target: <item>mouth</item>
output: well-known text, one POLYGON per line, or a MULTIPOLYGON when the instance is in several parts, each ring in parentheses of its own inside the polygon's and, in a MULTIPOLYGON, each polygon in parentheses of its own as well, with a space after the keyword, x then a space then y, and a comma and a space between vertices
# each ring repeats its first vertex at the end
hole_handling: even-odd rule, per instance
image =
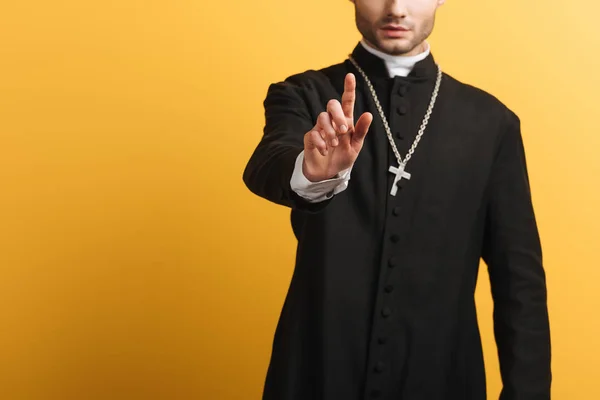
POLYGON ((397 38, 405 36, 409 30, 409 29, 399 25, 386 25, 381 28, 381 29, 386 37, 395 38, 397 38))

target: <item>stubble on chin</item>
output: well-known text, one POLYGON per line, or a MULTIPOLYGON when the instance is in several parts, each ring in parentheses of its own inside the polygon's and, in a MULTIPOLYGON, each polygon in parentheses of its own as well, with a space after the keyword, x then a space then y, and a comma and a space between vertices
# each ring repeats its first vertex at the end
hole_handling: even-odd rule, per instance
POLYGON ((405 55, 412 52, 419 47, 418 52, 421 52, 420 46, 423 47, 421 41, 409 40, 380 40, 372 35, 370 37, 364 36, 368 43, 379 50, 391 55, 398 56, 405 55))
POLYGON ((379 39, 375 31, 370 26, 366 26, 365 22, 357 21, 357 24, 359 31, 365 40, 372 46, 379 50, 391 55, 404 55, 412 51, 420 45, 423 41, 418 41, 413 38, 409 40, 404 40, 400 41, 391 39, 392 40, 379 39))

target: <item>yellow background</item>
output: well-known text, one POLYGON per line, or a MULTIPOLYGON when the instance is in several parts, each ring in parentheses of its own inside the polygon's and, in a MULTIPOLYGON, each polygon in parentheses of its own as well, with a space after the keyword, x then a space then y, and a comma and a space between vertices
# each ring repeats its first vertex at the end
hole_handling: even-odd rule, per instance
MULTIPOLYGON (((262 103, 268 84, 297 72, 341 62, 358 41, 352 3, 343 0, 259 1, 3 0, 0 13, 0 400, 174 399, 259 399, 270 352, 272 336, 292 272, 295 249, 287 210, 253 196, 242 184, 242 171, 263 130, 262 103)), ((434 54, 446 72, 495 94, 521 116, 534 198, 547 268, 553 342, 554 400, 600 399, 600 312, 598 255, 600 214, 598 104, 600 59, 600 5, 593 1, 451 0, 440 10, 431 43, 434 54)), ((491 398, 496 398, 500 388, 492 331, 489 286, 484 272, 477 294, 491 398)))

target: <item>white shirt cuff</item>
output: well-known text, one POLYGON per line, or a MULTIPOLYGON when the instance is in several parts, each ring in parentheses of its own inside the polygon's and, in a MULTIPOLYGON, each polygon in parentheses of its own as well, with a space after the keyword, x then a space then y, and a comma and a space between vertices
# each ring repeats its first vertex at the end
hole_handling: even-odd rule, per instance
POLYGON ((317 182, 312 182, 307 179, 303 173, 304 150, 298 156, 296 160, 294 170, 290 181, 291 187, 298 195, 310 202, 316 203, 327 200, 346 189, 351 176, 352 167, 342 171, 333 178, 317 182))

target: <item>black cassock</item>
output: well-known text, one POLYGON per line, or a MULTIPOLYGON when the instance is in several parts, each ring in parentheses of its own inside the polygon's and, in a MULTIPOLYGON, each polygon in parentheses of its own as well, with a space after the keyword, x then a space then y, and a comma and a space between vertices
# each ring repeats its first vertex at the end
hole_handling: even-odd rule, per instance
MULTIPOLYGON (((341 64, 297 74, 270 86, 264 103, 266 120, 264 134, 244 170, 244 182, 254 194, 291 209, 291 223, 298 243, 295 269, 275 333, 263 400, 347 400, 370 399, 419 400, 486 400, 485 372, 474 297, 480 259, 488 266, 494 303, 494 325, 503 382, 502 400, 550 400, 550 339, 545 278, 540 241, 531 196, 519 118, 492 95, 444 74, 437 101, 427 129, 406 168, 412 179, 402 180, 396 197, 389 195, 394 176, 387 169, 397 164, 378 113, 364 80, 348 59, 341 64), (353 72, 357 80, 355 121, 367 110, 375 116, 346 190, 321 203, 310 204, 291 190, 290 181, 296 158, 303 148, 303 136, 312 129, 330 99, 341 99, 345 74, 353 72)), ((435 84, 437 69, 432 55, 417 63, 408 77, 390 77, 383 61, 357 44, 352 55, 372 81, 389 122, 400 153, 404 159, 418 132, 435 84)))

